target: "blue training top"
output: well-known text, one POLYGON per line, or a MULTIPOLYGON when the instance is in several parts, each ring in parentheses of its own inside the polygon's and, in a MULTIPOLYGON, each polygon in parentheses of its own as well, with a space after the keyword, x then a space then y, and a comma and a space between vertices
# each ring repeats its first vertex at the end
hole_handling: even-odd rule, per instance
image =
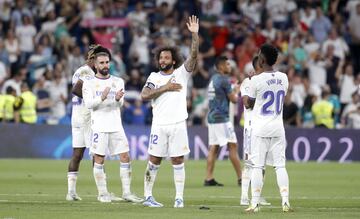
POLYGON ((217 73, 211 77, 210 82, 208 88, 209 110, 208 115, 208 123, 221 123, 228 122, 229 120, 229 101, 228 94, 232 92, 231 84, 230 82, 230 78, 227 76, 217 73))

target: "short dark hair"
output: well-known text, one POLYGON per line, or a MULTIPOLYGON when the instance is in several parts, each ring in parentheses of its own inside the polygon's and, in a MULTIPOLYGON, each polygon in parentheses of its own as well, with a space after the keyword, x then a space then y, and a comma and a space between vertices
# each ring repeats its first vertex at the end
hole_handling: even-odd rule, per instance
POLYGON ((220 56, 216 58, 215 63, 215 67, 218 69, 219 66, 228 60, 229 59, 225 56, 220 56))
POLYGON ((278 55, 278 50, 273 46, 269 44, 263 44, 260 48, 260 53, 264 56, 266 63, 270 66, 274 65, 276 62, 278 55))
POLYGON ((254 69, 255 70, 256 70, 256 66, 259 58, 259 56, 254 56, 256 57, 253 57, 252 61, 252 65, 254 69))
POLYGON ((174 67, 175 69, 181 66, 183 62, 183 58, 180 53, 177 47, 171 46, 163 46, 156 48, 153 53, 155 54, 155 57, 154 57, 157 68, 159 64, 160 53, 164 51, 168 51, 171 53, 172 57, 172 58, 175 62, 174 67))

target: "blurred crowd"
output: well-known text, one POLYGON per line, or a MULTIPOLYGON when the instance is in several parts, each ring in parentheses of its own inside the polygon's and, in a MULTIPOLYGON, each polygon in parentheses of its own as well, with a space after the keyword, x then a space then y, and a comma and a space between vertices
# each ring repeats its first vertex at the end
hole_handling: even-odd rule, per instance
MULTIPOLYGON (((153 49, 162 45, 173 45, 178 47, 184 57, 188 56, 191 42, 185 23, 189 15, 196 14, 200 19, 200 49, 198 65, 189 87, 188 97, 189 125, 206 125, 207 101, 207 87, 209 79, 214 72, 214 60, 216 56, 225 55, 232 60, 233 66, 232 76, 234 83, 241 82, 247 73, 253 71, 251 61, 258 51, 260 45, 267 42, 276 45, 281 54, 275 68, 287 73, 290 83, 289 93, 284 102, 284 120, 287 125, 299 127, 360 128, 359 86, 360 80, 360 1, 354 0, 198 0, 190 1, 168 0, 0 0, 0 86, 1 90, 0 103, 0 119, 4 121, 15 121, 11 107, 22 94, 22 83, 26 83, 36 98, 36 123, 57 124, 69 124, 71 113, 71 78, 76 69, 85 63, 84 57, 90 44, 99 43, 112 51, 111 74, 121 77, 126 81, 126 102, 123 111, 123 122, 127 124, 149 124, 151 120, 151 107, 139 98, 139 94, 148 75, 153 71, 157 71, 152 54, 153 49)), ((241 101, 234 107, 235 125, 241 125, 243 108, 241 101)))

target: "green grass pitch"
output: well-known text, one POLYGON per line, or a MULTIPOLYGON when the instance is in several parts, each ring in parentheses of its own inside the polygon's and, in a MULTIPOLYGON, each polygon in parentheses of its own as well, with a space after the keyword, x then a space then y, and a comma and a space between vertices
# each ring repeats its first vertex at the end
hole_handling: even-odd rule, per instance
MULTIPOLYGON (((216 179, 226 185, 222 187, 202 187, 205 173, 205 161, 186 161, 185 209, 173 209, 174 193, 172 168, 169 161, 163 161, 155 183, 153 194, 158 201, 163 203, 166 207, 155 209, 143 207, 142 205, 123 202, 109 203, 99 203, 96 199, 97 194, 90 161, 86 160, 82 162, 77 187, 77 192, 84 200, 76 202, 68 202, 64 200, 67 190, 67 180, 66 176, 68 160, 0 159, 0 219, 46 218, 151 218, 290 218, 360 218, 360 163, 354 163, 340 164, 331 162, 325 163, 297 163, 289 162, 287 166, 290 179, 290 202, 295 211, 287 214, 281 212, 279 195, 274 171, 271 167, 267 169, 263 194, 273 205, 269 207, 262 207, 261 212, 250 216, 244 212, 245 207, 239 206, 240 189, 237 185, 234 171, 229 161, 217 161, 215 171, 216 179), (199 210, 200 206, 208 206, 210 210, 199 210)), ((105 166, 108 180, 108 190, 118 195, 122 194, 120 185, 118 161, 107 161, 105 166)), ((142 161, 132 161, 133 175, 132 188, 133 192, 139 195, 143 195, 143 178, 146 162, 142 161)))

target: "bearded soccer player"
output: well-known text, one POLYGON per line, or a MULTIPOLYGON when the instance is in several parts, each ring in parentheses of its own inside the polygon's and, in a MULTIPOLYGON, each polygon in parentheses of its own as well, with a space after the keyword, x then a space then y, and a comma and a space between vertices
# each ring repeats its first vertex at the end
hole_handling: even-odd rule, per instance
POLYGON ((130 187, 131 183, 131 168, 129 152, 129 145, 122 125, 120 108, 123 104, 124 100, 124 81, 120 78, 109 75, 110 53, 106 48, 99 48, 95 50, 95 64, 96 72, 95 77, 91 80, 85 81, 82 90, 85 105, 91 112, 92 141, 90 151, 94 157, 93 173, 98 192, 98 201, 103 202, 112 202, 111 196, 107 189, 106 176, 104 170, 105 155, 107 151, 113 156, 118 156, 120 161, 119 173, 122 184, 122 198, 125 200, 138 203, 144 201, 131 193, 130 187))
POLYGON ((163 205, 155 200, 152 193, 154 182, 163 157, 170 156, 173 167, 174 180, 176 193, 174 204, 174 208, 184 208, 184 200, 183 196, 185 180, 185 173, 184 156, 190 152, 187 133, 186 120, 188 118, 186 96, 187 98, 187 88, 188 82, 191 77, 196 65, 199 46, 199 39, 198 35, 199 27, 199 19, 194 15, 188 18, 187 27, 192 36, 192 40, 190 54, 184 63, 182 63, 181 57, 176 47, 164 47, 160 48, 156 51, 155 58, 158 64, 160 71, 151 73, 146 82, 141 94, 142 100, 152 100, 153 116, 148 150, 149 158, 144 177, 144 193, 145 199, 144 205, 150 207, 163 207, 163 205))

